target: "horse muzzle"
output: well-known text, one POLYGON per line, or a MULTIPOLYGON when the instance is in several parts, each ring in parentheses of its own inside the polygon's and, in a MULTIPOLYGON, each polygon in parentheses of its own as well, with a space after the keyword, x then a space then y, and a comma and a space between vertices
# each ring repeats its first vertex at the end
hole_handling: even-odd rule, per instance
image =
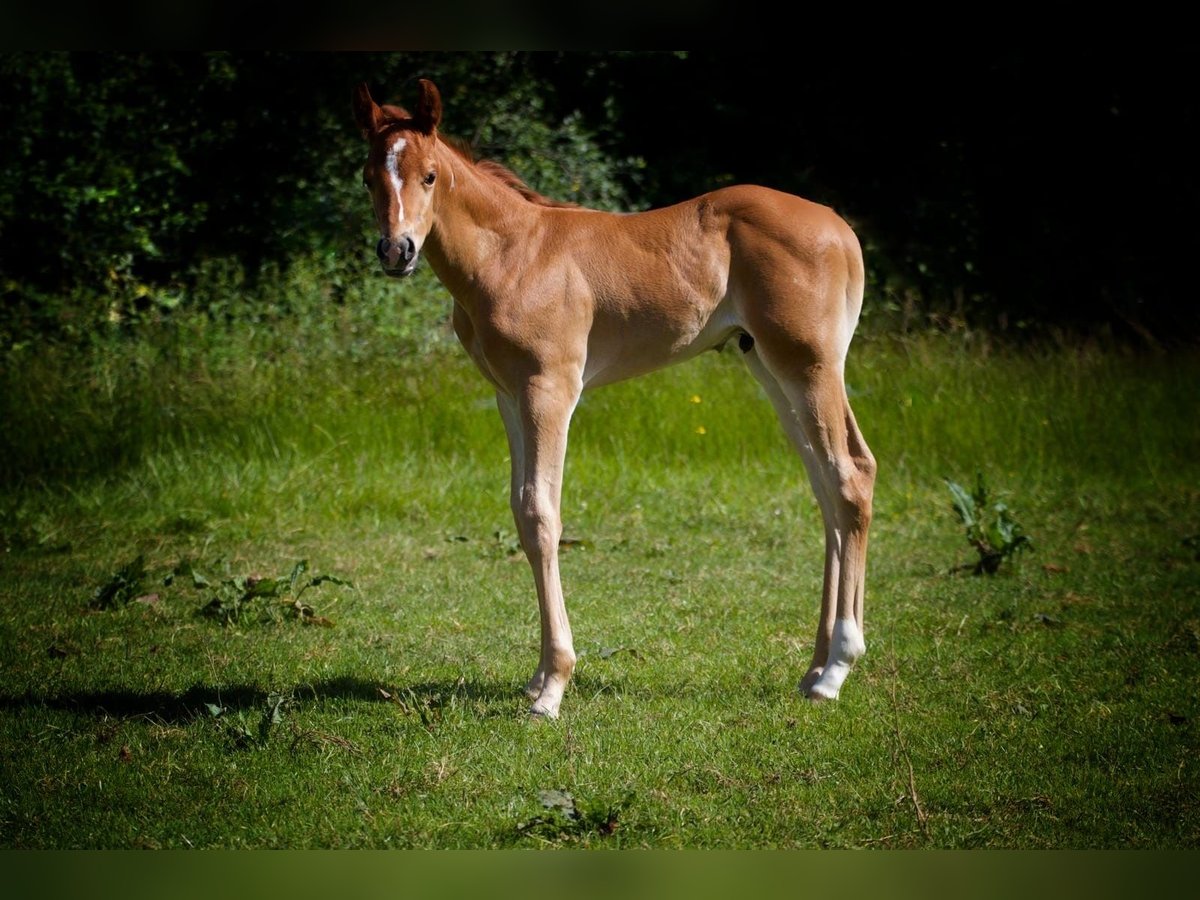
POLYGON ((411 236, 403 236, 397 241, 393 241, 386 237, 382 237, 377 244, 377 255, 386 274, 396 277, 404 277, 410 275, 417 265, 418 250, 411 236))

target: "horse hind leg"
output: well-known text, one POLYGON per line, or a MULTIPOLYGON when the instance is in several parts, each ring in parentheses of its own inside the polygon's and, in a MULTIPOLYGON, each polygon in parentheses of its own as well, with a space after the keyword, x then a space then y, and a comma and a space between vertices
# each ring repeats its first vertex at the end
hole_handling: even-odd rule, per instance
POLYGON ((847 400, 840 365, 798 364, 794 353, 777 353, 765 359, 758 346, 745 355, 749 368, 765 389, 788 436, 802 456, 821 511, 825 529, 825 567, 820 616, 812 661, 799 689, 813 700, 835 699, 852 666, 865 651, 863 613, 867 537, 872 511, 875 462, 858 428, 847 400))
POLYGON ((825 544, 824 576, 819 618, 812 658, 808 669, 800 684, 801 692, 807 694, 812 685, 821 677, 828 655, 836 609, 836 588, 839 580, 840 566, 836 534, 832 529, 832 518, 825 513, 831 502, 825 495, 826 487, 822 471, 813 448, 803 430, 800 420, 779 383, 763 363, 757 352, 745 348, 745 360, 749 369, 770 400, 785 433, 802 459, 824 520, 825 544))
POLYGON ((873 510, 873 496, 874 486, 877 475, 877 463, 858 426, 853 412, 846 397, 844 401, 848 448, 855 467, 866 491, 866 522, 863 527, 862 568, 862 576, 856 582, 854 597, 855 618, 861 632, 863 626, 865 583, 865 569, 867 534, 873 510))

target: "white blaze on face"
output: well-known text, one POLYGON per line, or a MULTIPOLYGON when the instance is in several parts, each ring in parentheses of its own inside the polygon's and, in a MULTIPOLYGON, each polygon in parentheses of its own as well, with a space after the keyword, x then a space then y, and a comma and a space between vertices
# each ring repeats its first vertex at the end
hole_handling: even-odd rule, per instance
POLYGON ((399 174, 398 163, 399 156, 406 147, 406 139, 398 138, 387 151, 385 163, 385 168, 396 198, 398 210, 397 209, 398 218, 403 222, 404 214, 401 193, 403 182, 399 174))

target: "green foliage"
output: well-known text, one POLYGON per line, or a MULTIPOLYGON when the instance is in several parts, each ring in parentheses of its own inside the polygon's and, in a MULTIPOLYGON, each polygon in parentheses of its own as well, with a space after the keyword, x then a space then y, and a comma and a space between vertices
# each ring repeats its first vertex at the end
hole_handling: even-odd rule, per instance
POLYGON ((241 709, 231 713, 229 708, 218 703, 206 702, 205 707, 210 717, 218 722, 219 730, 226 738, 231 748, 237 750, 265 747, 274 728, 283 722, 285 709, 294 702, 294 696, 280 692, 271 692, 261 710, 256 727, 251 727, 253 716, 241 709))
MULTIPOLYGON (((547 113, 547 85, 518 79, 506 96, 498 98, 476 123, 471 142, 478 156, 501 159, 539 192, 551 197, 595 208, 621 211, 646 207, 645 201, 632 200, 625 186, 646 165, 640 157, 615 158, 603 148, 592 124, 576 109, 560 117, 547 113)), ((616 128, 612 107, 608 106, 609 121, 605 125, 611 130, 616 128)))
MULTIPOLYGON (((184 560, 173 569, 172 576, 189 575, 196 589, 216 591, 200 610, 201 614, 227 625, 240 622, 255 599, 270 599, 281 601, 274 606, 281 607, 305 623, 330 627, 334 623, 326 617, 317 615, 315 610, 302 600, 304 593, 311 588, 326 584, 352 587, 351 582, 329 574, 307 576, 308 563, 305 559, 297 562, 287 576, 276 578, 252 576, 236 576, 225 579, 215 585, 197 571, 189 560, 184 560)), ((274 607, 267 606, 266 614, 273 618, 274 607)))
POLYGON ((129 275, 135 260, 155 261, 190 236, 206 207, 189 203, 182 187, 193 174, 184 157, 196 157, 209 142, 221 139, 215 127, 195 128, 195 106, 184 103, 185 89, 194 90, 206 60, 199 56, 156 57, 144 54, 105 54, 25 53, 0 55, 0 112, 7 124, 0 138, 0 153, 7 162, 0 172, 0 231, 4 236, 0 270, 11 276, 31 277, 44 287, 59 288, 73 284, 102 284, 129 275))
POLYGON ((602 837, 612 835, 617 831, 622 816, 632 804, 635 796, 633 792, 628 792, 616 803, 580 802, 570 793, 559 789, 546 789, 538 791, 538 799, 545 812, 520 822, 516 826, 518 833, 525 835, 535 835, 543 839, 555 842, 568 842, 594 835, 602 837))
POLYGON ((140 555, 123 565, 103 584, 96 588, 89 603, 91 608, 101 610, 124 604, 136 598, 141 591, 146 574, 144 555, 140 555))
POLYGON ((365 151, 348 109, 352 85, 366 79, 387 99, 410 104, 414 78, 422 74, 436 79, 447 98, 446 132, 469 138, 476 150, 514 166, 537 190, 566 199, 609 208, 629 206, 625 185, 638 172, 639 159, 612 156, 617 117, 610 104, 586 112, 556 102, 554 87, 538 80, 531 54, 510 52, 360 55, 277 53, 107 53, 0 54, 0 155, 7 163, 0 172, 0 349, 54 336, 80 342, 100 330, 177 317, 185 311, 291 317, 286 284, 320 277, 329 301, 348 304, 373 287, 372 222, 357 176, 365 151))
POLYGON ((952 497, 952 506, 964 528, 967 541, 979 554, 978 563, 962 565, 961 569, 971 569, 974 575, 995 574, 1004 560, 1019 551, 1033 549, 1030 540, 1003 501, 991 502, 982 473, 978 471, 974 490, 970 492, 949 479, 944 479, 952 497))
MULTIPOLYGON (((447 348, 454 339, 449 323, 451 301, 426 265, 401 285, 381 274, 371 260, 368 275, 350 276, 346 263, 331 256, 314 256, 264 277, 253 298, 244 295, 244 273, 234 264, 206 263, 203 282, 184 291, 185 300, 171 313, 153 309, 73 333, 72 341, 25 340, 0 351, 0 485, 44 479, 106 477, 151 447, 202 431, 233 449, 242 442, 241 428, 249 422, 268 430, 270 419, 279 409, 323 401, 310 382, 297 383, 293 373, 303 367, 335 372, 341 390, 394 374, 395 364, 447 348), (205 389, 219 381, 229 388, 217 394, 205 389), (391 371, 383 374, 374 367, 381 362, 391 371)), ((26 520, 11 532, 13 541, 51 541, 44 524, 26 520)))

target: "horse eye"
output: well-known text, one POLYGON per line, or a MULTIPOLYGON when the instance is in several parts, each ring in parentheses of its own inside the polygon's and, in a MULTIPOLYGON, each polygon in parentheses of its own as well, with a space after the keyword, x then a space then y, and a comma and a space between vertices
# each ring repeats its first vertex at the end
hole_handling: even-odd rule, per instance
POLYGON ((436 179, 436 172, 430 172, 425 176, 424 180, 424 184, 428 186, 432 185, 436 179))

